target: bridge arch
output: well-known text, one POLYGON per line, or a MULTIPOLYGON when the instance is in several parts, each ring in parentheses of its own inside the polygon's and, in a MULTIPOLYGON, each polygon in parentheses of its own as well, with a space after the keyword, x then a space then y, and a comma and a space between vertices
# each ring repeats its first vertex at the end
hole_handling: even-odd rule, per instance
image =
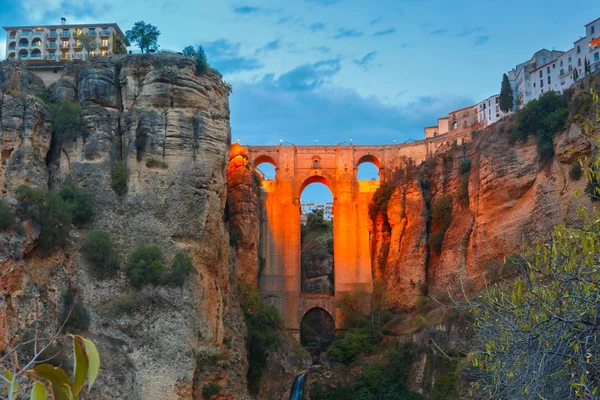
POLYGON ((367 162, 374 164, 378 169, 381 169, 381 162, 378 157, 375 156, 371 154, 366 154, 359 158, 359 159, 356 164, 357 169, 361 164, 367 162))
POLYGON ((331 313, 322 307, 314 307, 305 312, 301 319, 300 326, 300 343, 304 346, 313 354, 317 354, 324 351, 334 339, 335 335, 335 324, 334 319, 331 313))
POLYGON ((313 175, 310 175, 302 180, 297 192, 297 198, 300 199, 302 193, 307 186, 314 183, 320 183, 325 185, 331 191, 334 201, 336 196, 334 191, 335 187, 334 183, 324 174, 317 174, 313 175))
POLYGON ((272 165, 276 168, 277 168, 277 164, 276 162, 271 156, 262 154, 256 157, 252 163, 253 166, 256 167, 261 164, 266 163, 268 163, 272 165))

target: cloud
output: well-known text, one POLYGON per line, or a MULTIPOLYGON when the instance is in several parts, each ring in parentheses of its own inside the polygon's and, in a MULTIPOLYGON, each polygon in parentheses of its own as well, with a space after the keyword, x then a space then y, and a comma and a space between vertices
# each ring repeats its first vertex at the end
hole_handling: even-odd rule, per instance
POLYGON ((203 46, 207 54, 208 59, 211 65, 217 69, 223 74, 230 74, 238 72, 256 70, 261 69, 263 66, 259 59, 252 57, 245 57, 240 55, 241 43, 232 43, 223 38, 209 43, 208 43, 203 46))
POLYGON ((483 27, 474 27, 472 28, 464 28, 455 36, 458 37, 465 37, 470 36, 474 34, 483 30, 483 27))
POLYGON ((310 25, 309 30, 313 33, 318 32, 316 31, 321 31, 325 29, 325 24, 323 23, 312 23, 314 24, 310 25))
POLYGON ((363 70, 363 71, 367 71, 369 68, 371 63, 374 59, 378 52, 374 51, 373 51, 364 56, 362 59, 353 61, 356 65, 360 66, 363 70))
POLYGON ((399 143, 409 139, 422 139, 424 127, 436 122, 437 117, 447 114, 450 110, 458 109, 467 104, 472 104, 472 100, 445 95, 415 98, 404 104, 385 104, 376 97, 362 97, 355 90, 328 85, 326 89, 320 89, 308 91, 289 91, 278 85, 266 84, 262 82, 255 83, 233 82, 234 90, 230 98, 232 129, 242 142, 255 145, 278 144, 280 136, 284 142, 291 142, 297 145, 314 143, 315 138, 319 138, 319 144, 335 144, 348 141, 351 136, 356 144, 377 144, 392 143, 395 138, 399 143))
POLYGON ((392 34, 396 32, 396 29, 392 28, 384 30, 381 31, 378 31, 373 34, 373 36, 383 36, 392 34))
POLYGON ((255 51, 255 55, 269 53, 267 52, 279 50, 281 47, 281 41, 278 39, 271 41, 266 44, 262 47, 258 49, 255 51))
POLYGON ((340 59, 323 60, 313 64, 305 64, 283 74, 276 79, 273 74, 268 74, 261 80, 262 84, 268 87, 282 89, 282 90, 295 92, 310 91, 319 88, 325 83, 329 82, 330 78, 336 74, 341 70, 340 59))
POLYGON ((331 50, 332 49, 328 46, 321 46, 314 48, 314 49, 322 53, 329 53, 331 50))
POLYGON ((448 29, 442 28, 434 30, 428 33, 431 35, 443 35, 447 33, 448 33, 448 29))
POLYGON ((354 29, 349 29, 341 28, 335 36, 335 39, 348 38, 355 37, 359 37, 363 36, 364 33, 362 31, 358 31, 354 29))
POLYGON ((239 6, 234 8, 234 13, 245 15, 257 13, 260 9, 259 7, 243 6, 239 6))
POLYGON ((408 47, 408 43, 402 43, 399 47, 402 49, 404 49, 408 47))
POLYGON ((370 21, 370 25, 374 25, 380 23, 382 21, 382 17, 379 17, 370 21))
POLYGON ((491 38, 491 36, 483 35, 479 36, 478 35, 475 39, 475 46, 481 46, 486 44, 491 38))
POLYGON ((304 0, 304 1, 312 3, 314 3, 322 5, 330 5, 338 3, 344 0, 304 0))

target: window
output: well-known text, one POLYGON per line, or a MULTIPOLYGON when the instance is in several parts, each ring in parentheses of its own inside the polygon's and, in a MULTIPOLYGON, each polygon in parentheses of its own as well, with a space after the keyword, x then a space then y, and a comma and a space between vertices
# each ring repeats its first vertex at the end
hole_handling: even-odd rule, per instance
POLYGON ((49 52, 49 57, 50 59, 54 59, 55 57, 55 53, 56 52, 53 51, 49 52))
POLYGON ((63 29, 62 37, 63 36, 69 36, 69 29, 63 29))
POLYGON ((544 81, 542 80, 544 79, 540 80, 540 87, 541 89, 544 85, 544 81))
POLYGON ((568 62, 571 63, 572 59, 570 55, 568 58, 568 62))
POLYGON ((543 77, 543 71, 541 70, 540 69, 539 74, 540 78, 543 77))
POLYGON ((569 65, 568 70, 570 72, 572 72, 573 69, 572 65, 569 65))
POLYGON ((548 66, 547 69, 547 73, 550 74, 550 66, 548 66))
POLYGON ((581 52, 580 45, 578 45, 577 48, 577 53, 579 54, 581 52))
POLYGON ((108 39, 102 39, 102 41, 101 46, 106 47, 108 47, 108 39))
POLYGON ((564 86, 565 85, 565 81, 562 81, 561 84, 561 86, 564 86))
POLYGON ((600 52, 596 52, 594 55, 594 60, 595 62, 600 60, 600 52))
POLYGON ((82 29, 80 28, 76 28, 76 35, 78 35, 78 36, 82 34, 82 29))
POLYGON ((56 47, 56 41, 49 41, 48 47, 51 49, 55 49, 56 47))
POLYGON ((61 47, 65 48, 69 47, 69 41, 67 40, 62 40, 61 47))
POLYGON ((95 56, 95 50, 90 50, 89 52, 89 56, 95 56))
POLYGON ((81 43, 80 40, 76 40, 76 47, 79 47, 77 48, 81 47, 81 43))
POLYGON ((51 29, 49 35, 51 37, 56 37, 57 35, 56 29, 51 29))
POLYGON ((101 50, 101 55, 104 56, 107 54, 107 50, 101 50))
POLYGON ((30 35, 30 31, 28 30, 23 30, 22 32, 23 36, 28 36, 30 35))
POLYGON ((319 167, 319 163, 318 160, 314 160, 313 163, 313 168, 317 168, 319 167))
POLYGON ((578 62, 578 66, 581 66, 581 60, 579 57, 578 62))
POLYGON ((547 77, 548 81, 548 85, 552 84, 551 83, 551 77, 549 76, 547 77))
POLYGON ((591 26, 591 34, 594 34, 595 32, 595 27, 593 26, 591 26))
POLYGON ((552 68, 555 69, 555 65, 556 67, 555 63, 553 63, 552 68))
POLYGON ((89 34, 93 36, 96 35, 95 28, 89 28, 89 34))
POLYGON ((560 64, 561 68, 563 66, 563 62, 561 59, 560 64))
POLYGON ((565 72, 564 69, 561 69, 560 72, 560 76, 564 76, 565 72))
POLYGON ((536 83, 534 81, 533 85, 534 89, 536 87, 536 83))

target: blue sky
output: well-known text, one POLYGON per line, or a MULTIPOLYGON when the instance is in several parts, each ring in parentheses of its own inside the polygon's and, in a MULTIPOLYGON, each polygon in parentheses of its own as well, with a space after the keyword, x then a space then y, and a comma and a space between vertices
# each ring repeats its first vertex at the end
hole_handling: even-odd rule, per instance
MULTIPOLYGON (((284 143, 307 144, 338 144, 352 140, 357 144, 382 144, 422 138, 424 126, 434 124, 436 119, 452 110, 475 103, 499 91, 502 74, 541 48, 568 49, 584 32, 584 25, 600 16, 600 2, 588 0, 507 0, 503 1, 459 0, 219 0, 127 0, 38 0, 20 1, 0 0, 0 25, 59 23, 61 15, 71 22, 117 22, 124 32, 140 19, 155 25, 162 31, 159 42, 161 48, 179 50, 188 45, 203 44, 212 66, 220 70, 233 89, 230 101, 233 139, 245 144, 278 144, 281 137, 284 143)), ((0 59, 6 56, 1 48, 0 59)))

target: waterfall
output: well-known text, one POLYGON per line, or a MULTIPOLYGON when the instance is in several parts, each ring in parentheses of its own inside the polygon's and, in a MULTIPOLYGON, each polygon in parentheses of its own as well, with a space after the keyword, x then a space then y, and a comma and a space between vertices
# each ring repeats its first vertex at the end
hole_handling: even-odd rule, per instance
POLYGON ((303 396, 304 385, 305 379, 305 373, 302 374, 298 376, 297 376, 292 387, 291 393, 290 400, 302 400, 303 396))

